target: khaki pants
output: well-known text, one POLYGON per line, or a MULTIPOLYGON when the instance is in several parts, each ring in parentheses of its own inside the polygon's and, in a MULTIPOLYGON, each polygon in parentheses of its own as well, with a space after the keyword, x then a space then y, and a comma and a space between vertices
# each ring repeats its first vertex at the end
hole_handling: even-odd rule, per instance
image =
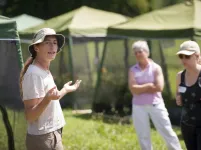
POLYGON ((52 133, 48 133, 43 135, 33 135, 27 134, 26 140, 26 144, 27 150, 63 150, 62 139, 62 129, 59 129, 59 130, 51 132, 52 133))

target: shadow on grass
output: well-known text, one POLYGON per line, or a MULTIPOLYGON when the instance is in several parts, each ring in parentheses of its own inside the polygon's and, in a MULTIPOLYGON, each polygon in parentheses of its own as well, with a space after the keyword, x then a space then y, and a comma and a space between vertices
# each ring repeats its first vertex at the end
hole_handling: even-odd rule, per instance
MULTIPOLYGON (((124 115, 117 113, 112 112, 108 113, 101 112, 97 113, 96 112, 92 113, 86 114, 81 114, 77 113, 73 114, 74 117, 87 120, 90 119, 101 120, 105 122, 106 123, 121 123, 121 122, 125 124, 129 124, 132 123, 131 116, 130 112, 129 114, 128 112, 126 116, 124 113, 124 115)), ((179 126, 180 124, 181 113, 181 109, 179 108, 169 108, 168 111, 170 120, 172 124, 172 125, 179 126)), ((72 114, 69 115, 72 116, 72 114)))
MULTIPOLYGON (((103 121, 104 123, 111 124, 116 124, 127 125, 131 125, 132 123, 131 116, 120 117, 116 115, 117 116, 113 115, 108 115, 101 113, 94 113, 90 114, 76 114, 72 115, 73 117, 86 120, 94 120, 103 121)), ((177 135, 179 139, 179 140, 183 140, 182 134, 181 133, 177 134, 177 135)), ((156 129, 151 121, 151 129, 156 131, 156 129)), ((178 127, 180 126, 175 126, 178 127)))
POLYGON ((131 124, 132 122, 131 118, 132 117, 128 116, 121 117, 117 115, 108 115, 101 113, 94 113, 90 114, 74 114, 73 117, 86 120, 94 120, 103 121, 104 123, 113 124, 123 124, 121 125, 127 124, 131 124))

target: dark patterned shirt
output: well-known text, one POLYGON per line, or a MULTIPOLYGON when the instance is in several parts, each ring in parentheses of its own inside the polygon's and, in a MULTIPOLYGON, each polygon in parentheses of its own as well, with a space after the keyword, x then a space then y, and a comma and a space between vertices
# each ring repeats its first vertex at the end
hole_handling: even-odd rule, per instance
POLYGON ((185 76, 186 70, 184 70, 181 75, 181 82, 178 88, 179 92, 181 95, 183 107, 182 113, 182 117, 181 121, 191 125, 201 126, 201 71, 196 82, 191 86, 186 86, 185 81, 185 76))

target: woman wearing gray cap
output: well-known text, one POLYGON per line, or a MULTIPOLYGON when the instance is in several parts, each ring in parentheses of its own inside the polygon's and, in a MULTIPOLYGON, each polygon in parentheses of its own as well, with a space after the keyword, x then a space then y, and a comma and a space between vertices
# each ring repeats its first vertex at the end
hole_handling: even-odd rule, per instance
MULTIPOLYGON (((150 118, 158 131, 164 139, 169 150, 182 150, 177 136, 175 132, 173 131, 167 110, 165 107, 161 92, 163 91, 164 84, 164 80, 162 70, 160 66, 153 61, 154 60, 149 59, 149 49, 146 41, 138 41, 133 44, 133 48, 137 63, 137 64, 131 67, 129 73, 129 84, 130 90, 133 95, 133 101, 132 99, 133 107, 132 116, 134 125, 139 141, 142 150, 152 150, 150 127, 150 118)), ((159 148, 162 150, 163 145, 159 148)))
POLYGON ((21 87, 22 97, 24 103, 26 119, 28 122, 28 127, 27 131, 26 144, 27 150, 63 150, 62 139, 62 129, 65 125, 65 121, 59 101, 64 95, 70 92, 76 91, 79 86, 81 81, 77 80, 75 84, 71 85, 72 83, 71 81, 65 84, 64 84, 63 88, 59 91, 56 86, 52 76, 49 70, 50 62, 55 59, 56 55, 61 49, 64 45, 65 41, 65 37, 60 34, 56 34, 54 30, 49 28, 43 28, 34 35, 33 42, 29 47, 29 49, 31 56, 26 62, 21 72, 20 83, 21 87))
POLYGON ((201 75, 200 54, 200 50, 199 46, 196 42, 192 41, 187 41, 181 44, 180 49, 177 53, 177 54, 181 61, 185 69, 177 74, 177 82, 176 101, 177 105, 181 106, 184 108, 182 110, 181 127, 182 134, 187 148, 189 150, 201 150, 201 75))

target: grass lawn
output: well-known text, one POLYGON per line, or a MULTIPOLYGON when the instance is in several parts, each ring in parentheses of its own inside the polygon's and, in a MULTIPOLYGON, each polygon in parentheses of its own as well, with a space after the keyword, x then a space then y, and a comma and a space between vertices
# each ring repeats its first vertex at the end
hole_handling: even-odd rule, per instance
MULTIPOLYGON (((64 113, 67 124, 64 128, 63 133, 63 143, 65 147, 65 150, 140 150, 135 131, 134 130, 132 124, 121 124, 117 122, 114 118, 110 119, 104 119, 103 115, 74 115, 68 110, 64 110, 64 113)), ((16 118, 15 131, 15 144, 16 150, 25 150, 24 142, 26 131, 26 123, 22 112, 17 114, 16 118)), ((152 141, 154 150, 166 150, 165 144, 163 140, 157 132, 152 128, 151 132, 152 136, 152 141)), ((0 150, 7 150, 7 139, 5 129, 2 122, 0 124, 0 150)), ((179 137, 181 139, 180 131, 179 127, 173 127, 179 137)), ((13 127, 13 112, 9 111, 10 120, 13 127)), ((181 144, 185 150, 184 142, 180 139, 181 144)))
MULTIPOLYGON (((123 125, 119 123, 113 123, 113 119, 109 120, 105 120, 103 116, 104 115, 73 115, 68 111, 64 111, 65 116, 67 123, 67 124, 64 129, 63 138, 63 145, 64 143, 66 149, 69 150, 140 150, 135 131, 133 128, 132 124, 127 124, 123 125)), ((160 135, 152 128, 151 132, 153 145, 154 150, 166 150, 166 147, 164 142, 160 135)), ((181 135, 179 127, 174 127, 174 129, 177 134, 179 138, 181 138, 181 135)), ((180 141, 182 145, 183 149, 185 149, 184 142, 180 139, 180 141)))

